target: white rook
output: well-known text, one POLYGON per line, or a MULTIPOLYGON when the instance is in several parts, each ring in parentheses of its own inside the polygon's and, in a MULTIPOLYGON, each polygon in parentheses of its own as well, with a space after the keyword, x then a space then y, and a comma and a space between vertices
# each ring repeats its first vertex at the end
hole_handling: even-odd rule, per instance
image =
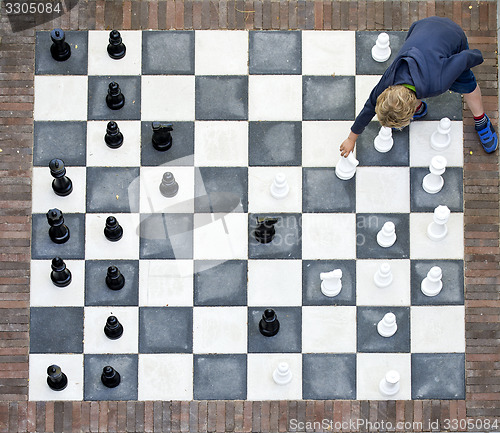
POLYGON ((400 382, 400 375, 396 370, 391 370, 386 373, 384 378, 380 381, 379 388, 380 393, 385 396, 391 396, 396 395, 400 388, 399 380, 400 382))
POLYGON ((435 208, 433 216, 433 222, 430 223, 427 230, 427 234, 430 239, 434 241, 439 241, 445 238, 447 234, 448 230, 446 225, 450 216, 450 209, 446 206, 441 205, 435 208))
POLYGON ((380 335, 384 337, 390 337, 396 333, 397 329, 396 316, 392 312, 385 314, 383 318, 378 322, 377 326, 377 330, 380 335))
POLYGON ((289 186, 285 174, 280 172, 281 173, 277 173, 270 187, 270 192, 272 196, 276 199, 283 199, 288 195, 289 191, 289 186))
POLYGON ((445 157, 440 155, 432 157, 429 168, 430 173, 426 175, 423 179, 422 185, 424 190, 428 193, 433 194, 438 193, 442 188, 444 184, 444 180, 442 176, 446 169, 447 161, 445 157))
POLYGON ((356 168, 359 164, 359 162, 354 156, 352 152, 346 157, 341 156, 335 168, 335 175, 342 180, 349 180, 354 176, 356 172, 356 168))
POLYGON ((293 376, 288 364, 285 362, 281 362, 275 370, 274 370, 273 375, 273 379, 277 385, 285 385, 289 383, 292 379, 293 376))
POLYGON ((396 238, 395 227, 394 223, 390 221, 387 221, 377 235, 377 243, 382 247, 387 248, 391 246, 396 242, 396 238))
POLYGON ((325 296, 332 297, 336 296, 340 293, 342 286, 341 278, 342 276, 342 269, 336 269, 332 271, 324 273, 320 273, 320 279, 322 280, 321 287, 321 291, 325 296))
POLYGON ((449 147, 451 140, 450 134, 451 128, 451 122, 449 118, 445 117, 440 120, 437 129, 431 136, 430 143, 431 141, 431 146, 434 150, 441 151, 446 149, 449 147))
POLYGON ((374 60, 378 62, 384 62, 388 60, 391 55, 390 41, 389 36, 387 33, 384 32, 379 34, 377 38, 376 43, 373 47, 371 53, 374 60))
POLYGON ((374 146, 377 151, 381 153, 385 153, 389 151, 393 147, 392 128, 384 126, 382 126, 377 136, 374 140, 374 146))
POLYGON ((422 280, 421 285, 421 290, 424 295, 429 296, 435 296, 439 294, 441 290, 443 285, 442 280, 442 271, 440 267, 434 265, 429 271, 426 277, 422 280))
POLYGON ((381 264, 379 268, 374 275, 374 281, 376 286, 380 288, 384 288, 388 286, 392 283, 393 278, 390 266, 390 264, 386 262, 385 262, 381 264))

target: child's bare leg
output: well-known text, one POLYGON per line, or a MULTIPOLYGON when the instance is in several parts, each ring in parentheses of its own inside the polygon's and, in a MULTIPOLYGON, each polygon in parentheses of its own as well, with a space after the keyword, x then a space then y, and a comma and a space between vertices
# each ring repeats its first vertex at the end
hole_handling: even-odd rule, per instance
POLYGON ((479 86, 478 84, 473 92, 467 94, 463 94, 465 100, 468 106, 472 113, 476 117, 481 116, 484 112, 482 97, 479 86))

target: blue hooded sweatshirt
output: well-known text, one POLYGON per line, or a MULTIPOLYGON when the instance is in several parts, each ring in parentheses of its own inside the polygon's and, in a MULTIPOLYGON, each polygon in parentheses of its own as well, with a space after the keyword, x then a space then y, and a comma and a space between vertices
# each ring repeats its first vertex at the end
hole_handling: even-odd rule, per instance
POLYGON ((394 61, 385 72, 378 83, 372 91, 363 109, 356 118, 351 130, 356 134, 360 134, 375 115, 375 107, 378 96, 390 85, 407 84, 415 86, 417 99, 435 96, 443 93, 448 90, 457 78, 465 71, 484 62, 481 52, 476 49, 468 49, 467 40, 462 28, 448 18, 436 17, 429 17, 413 23, 408 32, 405 42, 394 61))

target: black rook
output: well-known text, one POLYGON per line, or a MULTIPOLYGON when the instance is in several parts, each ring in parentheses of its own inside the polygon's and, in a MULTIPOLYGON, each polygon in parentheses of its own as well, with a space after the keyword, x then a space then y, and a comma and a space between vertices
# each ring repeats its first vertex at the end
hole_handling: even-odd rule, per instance
POLYGON ((48 377, 47 378, 47 383, 49 387, 53 390, 58 391, 65 389, 68 383, 67 376, 62 372, 60 367, 56 365, 52 365, 48 367, 47 372, 48 377))

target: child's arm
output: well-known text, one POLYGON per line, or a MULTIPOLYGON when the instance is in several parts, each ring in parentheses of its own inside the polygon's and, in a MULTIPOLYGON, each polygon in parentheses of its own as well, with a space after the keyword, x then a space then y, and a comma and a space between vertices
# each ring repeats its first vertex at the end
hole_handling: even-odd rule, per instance
POLYGON ((350 154, 349 153, 353 151, 355 146, 355 143, 359 135, 351 131, 349 134, 348 138, 341 144, 340 149, 342 157, 346 157, 350 154))

